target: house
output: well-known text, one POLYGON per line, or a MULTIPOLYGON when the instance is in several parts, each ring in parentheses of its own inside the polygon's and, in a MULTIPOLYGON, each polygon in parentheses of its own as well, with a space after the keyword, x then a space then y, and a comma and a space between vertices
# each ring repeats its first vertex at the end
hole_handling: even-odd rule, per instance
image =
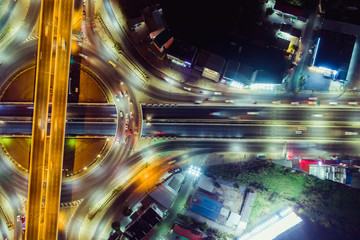
POLYGON ((278 76, 268 71, 264 70, 257 70, 255 74, 254 82, 251 83, 250 88, 253 89, 257 89, 270 90, 274 89, 282 84, 282 79, 278 76))
POLYGON ((344 184, 346 183, 346 171, 345 167, 342 167, 338 165, 323 165, 311 164, 313 165, 309 165, 309 174, 313 175, 321 179, 326 179, 330 180, 344 184))
POLYGON ((188 43, 182 42, 175 38, 172 44, 167 53, 167 58, 176 64, 185 67, 191 67, 193 63, 195 56, 197 52, 197 48, 194 46, 188 43))
POLYGON ((201 50, 197 55, 194 68, 202 72, 202 76, 210 79, 216 82, 218 82, 224 66, 226 61, 224 57, 209 52, 204 50, 201 50))
POLYGON ((347 75, 352 55, 353 54, 356 37, 352 35, 344 33, 330 31, 322 29, 317 34, 316 46, 314 46, 312 62, 311 64, 313 68, 317 69, 317 70, 329 75, 333 79, 348 80, 347 75))
POLYGON ((157 206, 156 204, 152 204, 147 208, 143 211, 143 208, 141 208, 136 212, 133 215, 136 217, 132 217, 133 221, 129 223, 126 227, 126 231, 132 238, 136 240, 147 239, 151 237, 155 232, 152 230, 156 224, 157 224, 162 221, 164 214, 157 206))
POLYGON ((248 65, 239 62, 237 61, 231 60, 229 61, 228 61, 223 74, 222 79, 226 80, 226 81, 230 82, 230 86, 241 88, 250 84, 253 79, 255 71, 256 70, 252 67, 248 65))
POLYGON ((182 239, 189 240, 201 240, 202 238, 201 232, 197 231, 193 229, 188 229, 176 223, 172 231, 172 235, 176 236, 182 239))
MULTIPOLYGON (((238 229, 242 229, 242 230, 246 229, 247 224, 251 213, 254 202, 256 198, 256 193, 252 192, 248 191, 250 192, 247 192, 243 206, 241 211, 241 215, 239 223, 237 227, 238 229)), ((238 218, 235 214, 232 218, 232 221, 237 221, 237 217, 238 218)))
POLYGON ((151 192, 149 194, 153 201, 155 201, 159 207, 164 209, 165 210, 169 209, 173 203, 184 179, 184 175, 177 173, 179 174, 176 174, 168 180, 163 184, 151 192))
POLYGON ((145 8, 141 11, 142 17, 146 24, 149 30, 149 32, 152 32, 161 29, 167 28, 167 25, 164 17, 163 14, 162 7, 161 9, 159 5, 155 5, 153 6, 149 6, 145 8))
POLYGON ((150 33, 150 37, 153 41, 155 47, 161 52, 162 52, 170 47, 174 39, 172 35, 168 29, 161 29, 154 32, 150 33))
POLYGON ((309 13, 304 9, 301 7, 285 3, 278 1, 276 1, 276 2, 273 9, 274 9, 275 13, 288 17, 293 20, 298 20, 304 22, 306 22, 309 17, 309 13))
POLYGON ((215 189, 213 182, 213 180, 211 178, 204 175, 201 175, 199 178, 199 183, 198 181, 197 187, 204 191, 208 193, 213 193, 214 191, 214 187, 215 189))

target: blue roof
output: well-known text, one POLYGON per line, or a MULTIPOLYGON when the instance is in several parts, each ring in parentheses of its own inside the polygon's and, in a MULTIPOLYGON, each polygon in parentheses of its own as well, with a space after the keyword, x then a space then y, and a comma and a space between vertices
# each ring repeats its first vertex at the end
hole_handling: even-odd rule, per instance
POLYGON ((213 220, 216 220, 218 216, 223 205, 223 204, 212 199, 204 196, 202 199, 200 204, 198 204, 194 203, 191 207, 190 209, 194 212, 198 213, 204 216, 213 220))

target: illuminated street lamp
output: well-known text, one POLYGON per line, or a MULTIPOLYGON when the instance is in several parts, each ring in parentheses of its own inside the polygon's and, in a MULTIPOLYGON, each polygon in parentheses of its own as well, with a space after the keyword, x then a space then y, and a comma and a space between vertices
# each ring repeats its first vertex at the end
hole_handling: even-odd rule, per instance
POLYGON ((188 173, 191 175, 193 175, 197 177, 198 176, 201 174, 201 169, 199 167, 195 167, 191 165, 189 169, 188 168, 188 173))

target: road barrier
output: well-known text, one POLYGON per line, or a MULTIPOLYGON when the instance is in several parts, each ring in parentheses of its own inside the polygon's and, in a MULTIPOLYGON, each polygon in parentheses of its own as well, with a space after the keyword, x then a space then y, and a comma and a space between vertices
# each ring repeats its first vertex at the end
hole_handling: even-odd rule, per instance
POLYGON ((93 211, 88 214, 88 219, 91 221, 96 215, 98 213, 104 209, 108 203, 112 201, 124 188, 128 183, 132 180, 141 172, 150 165, 148 164, 150 163, 146 163, 140 167, 134 174, 123 183, 119 186, 114 189, 109 197, 97 208, 93 211))
POLYGON ((5 217, 6 224, 9 230, 14 229, 14 226, 8 215, 4 212, 2 207, 1 206, 0 204, 0 214, 3 215, 4 219, 5 217))

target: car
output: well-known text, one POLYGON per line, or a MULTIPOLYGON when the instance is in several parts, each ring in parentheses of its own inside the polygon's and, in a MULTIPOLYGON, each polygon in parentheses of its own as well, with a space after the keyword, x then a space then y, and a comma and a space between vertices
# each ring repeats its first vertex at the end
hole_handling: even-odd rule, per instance
POLYGON ((122 119, 123 117, 124 116, 122 111, 121 112, 120 110, 119 115, 122 119))
POLYGON ((88 59, 88 56, 85 55, 81 53, 79 53, 79 56, 84 58, 87 59, 88 59))
POLYGON ((182 87, 186 90, 189 91, 193 90, 189 87, 182 87))
POLYGON ((132 120, 133 116, 133 113, 131 111, 130 113, 130 117, 132 120))
POLYGON ((128 130, 128 124, 126 122, 125 126, 125 130, 128 130))
POLYGON ((291 102, 292 105, 299 105, 299 102, 291 102))
POLYGON ((173 169, 168 171, 169 173, 174 174, 182 172, 182 169, 180 168, 175 168, 177 169, 173 169))
POLYGON ((120 91, 118 95, 119 95, 119 97, 123 98, 124 96, 122 92, 120 91))
POLYGON ((221 115, 220 114, 220 112, 212 112, 208 115, 217 116, 221 115))
POLYGON ((222 92, 214 92, 214 95, 222 95, 222 92))
POLYGON ((126 124, 127 123, 129 122, 129 116, 127 112, 125 115, 126 124))
POLYGON ((311 101, 317 101, 319 99, 316 97, 309 97, 308 99, 311 101))
POLYGON ((168 161, 168 165, 172 165, 176 163, 178 161, 176 159, 168 161))
POLYGON ((203 102, 203 100, 195 100, 194 103, 197 104, 202 104, 203 102))
POLYGON ((116 101, 120 101, 119 96, 117 95, 115 95, 116 101))
POLYGON ((329 105, 334 105, 332 106, 337 105, 339 104, 336 102, 329 102, 329 105))
POLYGON ((224 101, 227 103, 234 103, 234 100, 228 100, 230 99, 224 101))
POLYGON ((358 134, 358 132, 345 132, 345 135, 350 136, 357 136, 358 134))
POLYGON ((272 101, 272 104, 281 104, 281 101, 272 101))
POLYGON ((358 105, 358 102, 348 102, 348 105, 358 105))
POLYGON ((110 64, 114 67, 116 67, 115 63, 111 61, 109 61, 109 65, 110 64))
POLYGON ((318 103, 315 101, 308 101, 308 104, 311 105, 316 105, 318 103))
POLYGON ((16 218, 16 221, 19 222, 21 221, 21 215, 19 213, 16 218))
POLYGON ((300 135, 304 132, 298 130, 294 132, 296 133, 294 134, 300 135))

